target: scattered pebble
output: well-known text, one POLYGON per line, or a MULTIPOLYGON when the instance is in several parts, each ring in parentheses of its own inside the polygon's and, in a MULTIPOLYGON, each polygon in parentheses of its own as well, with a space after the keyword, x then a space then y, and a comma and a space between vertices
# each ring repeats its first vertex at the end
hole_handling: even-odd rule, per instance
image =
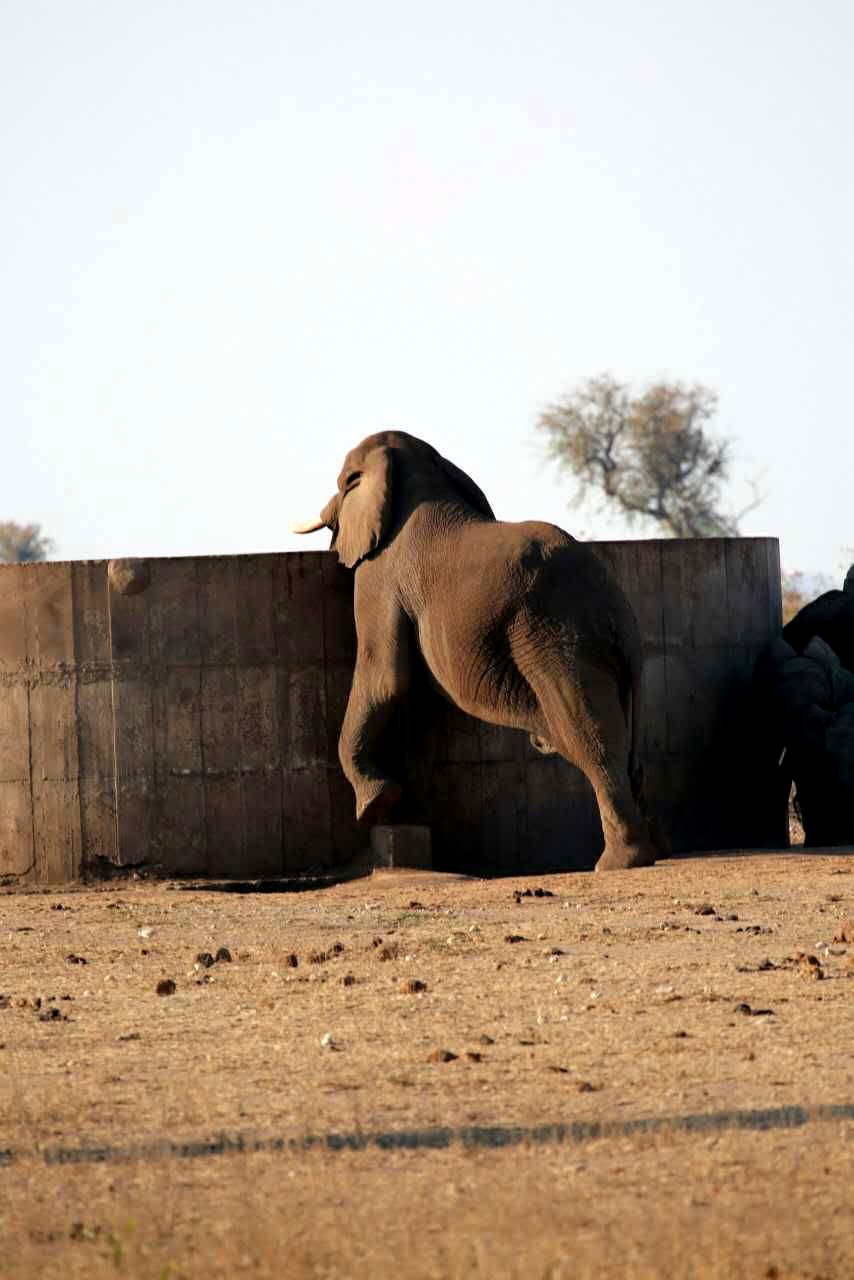
POLYGON ((519 904, 522 898, 533 897, 539 898, 550 897, 554 897, 554 892, 540 887, 534 889, 528 888, 521 890, 515 890, 513 896, 516 903, 519 904))
POLYGON ((200 952, 195 956, 196 965, 203 968, 209 968, 213 966, 215 962, 213 955, 209 952, 200 952))
POLYGON ((156 993, 161 996, 172 996, 176 991, 177 987, 174 979, 162 979, 157 984, 156 989, 156 993))
POLYGON ((427 983, 419 979, 411 978, 402 982, 399 989, 403 994, 413 994, 423 992, 427 990, 427 983))
POLYGON ((356 977, 352 973, 348 973, 342 977, 341 981, 344 986, 351 986, 356 984, 356 977))
POLYGON ((87 960, 83 957, 73 953, 69 953, 66 957, 66 962, 70 964, 81 965, 87 965, 87 960))
POLYGON ((437 1063, 446 1063, 457 1060, 459 1055, 445 1049, 435 1049, 429 1054, 427 1061, 437 1063))
POLYGON ((216 962, 232 962, 233 957, 230 951, 227 947, 222 946, 217 951, 214 958, 216 962))
POLYGON ((149 939, 154 934, 155 930, 152 926, 141 926, 138 931, 138 937, 145 939, 149 939))
POLYGON ((52 1007, 42 1012, 38 1013, 38 1019, 43 1022, 60 1021, 68 1021, 67 1016, 63 1015, 57 1007, 52 1007))
POLYGON ((299 962, 297 954, 291 953, 285 957, 285 965, 288 967, 294 968, 298 967, 299 962))
POLYGON ((694 914, 701 916, 713 916, 717 914, 713 905, 709 903, 703 903, 695 909, 694 914))
POLYGON ((321 1047, 336 1051, 339 1047, 334 1038, 331 1032, 325 1032, 320 1041, 321 1047))
POLYGON ((798 966, 801 977, 810 980, 820 980, 824 978, 824 973, 821 965, 817 957, 811 954, 801 953, 798 958, 798 966))
POLYGON ((504 942, 512 944, 527 941, 525 937, 521 935, 511 933, 504 936, 504 942))
POLYGON ((465 1054, 465 1058, 470 1061, 477 1063, 480 1063, 483 1059, 482 1053, 475 1051, 467 1050, 465 1054))

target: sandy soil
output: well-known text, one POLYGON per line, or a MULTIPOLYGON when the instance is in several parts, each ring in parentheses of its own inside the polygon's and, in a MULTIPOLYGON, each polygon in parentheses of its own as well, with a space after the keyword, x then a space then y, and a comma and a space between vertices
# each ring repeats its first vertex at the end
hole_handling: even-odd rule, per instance
POLYGON ((96 888, 0 894, 0 1275, 59 1277, 379 1276, 430 1277, 851 1277, 854 1266, 854 855, 835 853, 744 854, 669 861, 638 872, 482 881, 397 872, 301 893, 237 893, 171 884, 115 882, 96 888), (207 967, 199 954, 231 953, 207 967))

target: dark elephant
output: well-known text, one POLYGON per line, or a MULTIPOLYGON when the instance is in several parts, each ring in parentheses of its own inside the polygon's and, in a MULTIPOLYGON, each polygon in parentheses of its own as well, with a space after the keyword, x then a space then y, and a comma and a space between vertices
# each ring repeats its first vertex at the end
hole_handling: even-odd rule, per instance
POLYGON ((854 844, 854 673, 842 659, 843 653, 854 667, 854 572, 849 572, 844 591, 830 591, 804 607, 783 630, 783 637, 769 644, 757 663, 756 685, 771 732, 772 750, 778 752, 777 777, 780 792, 787 795, 793 781, 807 845, 815 846, 854 844))
POLYGON ((555 525, 497 522, 485 495, 468 476, 426 442, 399 431, 369 436, 346 456, 335 494, 316 520, 292 529, 303 534, 328 526, 341 563, 356 570, 354 598, 358 651, 349 701, 339 741, 340 760, 355 793, 357 817, 378 821, 399 801, 402 787, 378 764, 377 743, 396 703, 407 696, 414 654, 420 652, 435 687, 456 706, 481 720, 526 731, 540 750, 558 752, 583 771, 596 793, 605 839, 599 870, 651 865, 656 856, 638 803, 641 773, 638 760, 641 654, 637 623, 627 599, 594 553, 555 525))
POLYGON ((848 571, 843 589, 828 591, 803 607, 795 617, 783 628, 783 638, 798 653, 802 653, 809 642, 815 635, 821 638, 836 654, 843 667, 854 673, 854 564, 848 571))

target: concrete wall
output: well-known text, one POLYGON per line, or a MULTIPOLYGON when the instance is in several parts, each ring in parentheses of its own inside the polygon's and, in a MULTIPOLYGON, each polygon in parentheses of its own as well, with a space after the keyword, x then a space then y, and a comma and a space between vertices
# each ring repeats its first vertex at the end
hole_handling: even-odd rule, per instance
MULTIPOLYGON (((345 859, 365 846, 367 836, 354 822, 352 794, 338 767, 336 746, 355 650, 351 607, 352 577, 327 553, 150 560, 137 577, 109 576, 107 561, 0 566, 0 878, 56 883, 100 864, 160 863, 173 873, 272 877, 345 859)), ((647 703, 644 749, 649 799, 671 830, 675 851, 785 843, 784 816, 760 801, 747 692, 755 654, 780 627, 780 578, 776 539, 598 543, 594 548, 611 565, 637 610, 644 642, 647 703)), ((406 803, 398 816, 431 824, 437 860, 445 866, 532 869, 591 865, 602 842, 593 796, 581 775, 564 761, 536 754, 524 735, 475 722, 439 700, 421 681, 389 739, 390 752, 405 754, 406 803)))

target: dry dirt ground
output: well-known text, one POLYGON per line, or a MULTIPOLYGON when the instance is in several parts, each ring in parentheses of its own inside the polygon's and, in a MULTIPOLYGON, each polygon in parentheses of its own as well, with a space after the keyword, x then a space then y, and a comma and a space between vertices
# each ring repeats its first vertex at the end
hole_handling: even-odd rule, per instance
POLYGON ((0 894, 0 1275, 19 1277, 372 1277, 808 1277, 854 1277, 854 855, 839 852, 721 855, 670 861, 643 871, 483 881, 396 872, 310 892, 241 894, 166 883, 115 882, 96 888, 0 894))

